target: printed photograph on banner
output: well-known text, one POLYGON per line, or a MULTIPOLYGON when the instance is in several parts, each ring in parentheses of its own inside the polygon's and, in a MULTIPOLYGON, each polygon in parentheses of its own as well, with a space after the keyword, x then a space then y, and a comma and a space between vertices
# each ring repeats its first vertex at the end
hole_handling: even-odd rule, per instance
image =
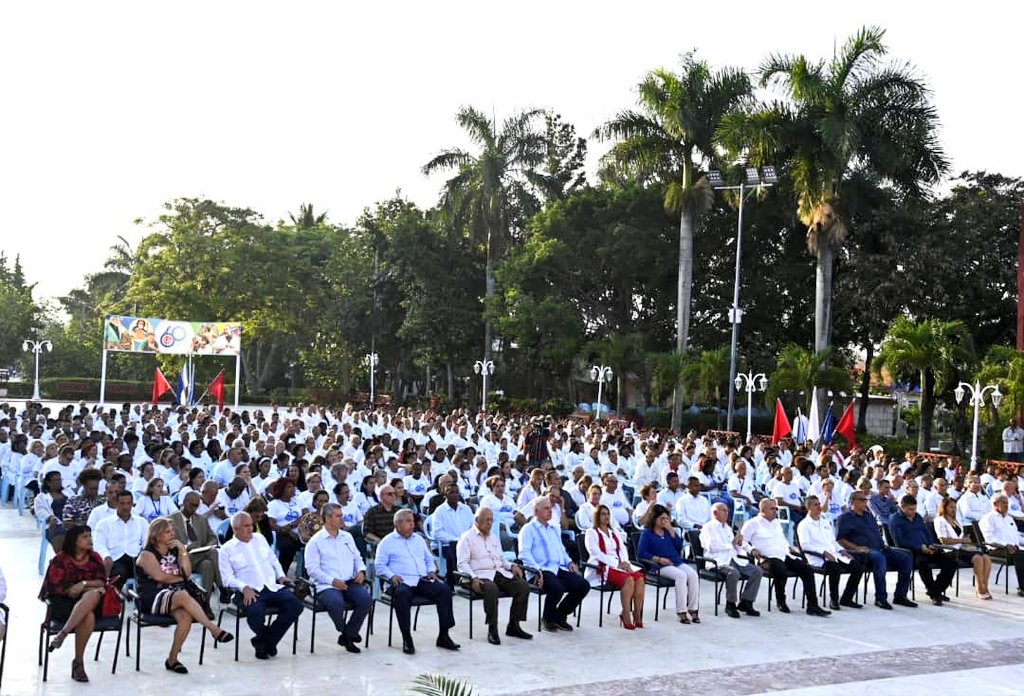
POLYGON ((137 352, 185 355, 189 354, 234 356, 240 353, 242 324, 231 322, 194 322, 112 315, 106 318, 104 329, 104 349, 112 351, 137 352))

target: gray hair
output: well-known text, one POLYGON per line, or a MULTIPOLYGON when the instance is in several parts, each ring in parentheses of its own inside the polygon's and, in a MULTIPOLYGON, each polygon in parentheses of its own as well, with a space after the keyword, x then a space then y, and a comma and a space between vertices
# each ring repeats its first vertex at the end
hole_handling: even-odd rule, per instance
POLYGON ((728 513, 728 506, 721 502, 716 502, 711 505, 711 509, 712 513, 713 513, 719 510, 724 510, 728 513))
POLYGON ((487 513, 491 514, 493 520, 493 510, 485 506, 480 506, 475 513, 474 518, 478 522, 484 514, 487 513))
POLYGON ((758 508, 759 506, 759 511, 763 511, 762 512, 772 505, 777 503, 773 498, 763 498, 759 503, 758 508))
POLYGON ((322 506, 321 513, 322 518, 325 520, 333 513, 336 511, 341 512, 343 509, 341 505, 337 503, 331 502, 327 502, 322 506))
POLYGON ((233 530, 237 530, 245 519, 249 519, 251 521, 251 516, 246 511, 241 511, 234 514, 230 519, 231 526, 233 530))
POLYGON ((991 502, 993 506, 1000 502, 1008 502, 1008 496, 1003 493, 998 493, 992 497, 991 502))
POLYGON ((401 509, 396 511, 393 517, 393 522, 396 527, 404 518, 409 517, 413 517, 412 511, 408 509, 401 509))

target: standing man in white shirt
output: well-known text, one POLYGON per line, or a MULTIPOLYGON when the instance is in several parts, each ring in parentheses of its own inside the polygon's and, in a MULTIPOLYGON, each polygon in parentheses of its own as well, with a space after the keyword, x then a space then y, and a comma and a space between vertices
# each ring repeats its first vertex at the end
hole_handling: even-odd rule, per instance
POLYGON ((303 603, 285 587, 292 584, 263 535, 253 533, 254 526, 251 516, 244 511, 230 518, 234 537, 221 548, 219 555, 219 567, 224 588, 235 589, 240 595, 234 600, 245 609, 247 623, 254 634, 252 641, 256 658, 262 660, 276 656, 278 643, 298 619, 303 610, 303 603), (270 610, 276 612, 274 620, 268 627, 265 620, 270 610))
POLYGON ((833 527, 829 518, 823 515, 820 501, 816 496, 810 495, 805 502, 808 514, 797 527, 797 536, 808 563, 814 567, 824 567, 829 580, 830 598, 830 609, 837 612, 843 606, 859 609, 863 607, 856 600, 859 583, 863 573, 863 566, 847 551, 838 544, 833 527), (845 570, 850 574, 843 595, 839 595, 840 574, 845 570))
POLYGON ((700 538, 703 555, 717 562, 717 570, 725 576, 726 588, 726 614, 733 618, 740 618, 741 611, 749 616, 757 617, 761 614, 754 608, 753 603, 757 597, 763 572, 757 565, 740 565, 738 561, 738 553, 746 547, 741 533, 734 533, 728 522, 729 509, 724 503, 716 503, 711 507, 712 519, 700 529, 700 538), (741 579, 746 581, 742 594, 738 593, 738 586, 741 579))
POLYGON ((489 644, 500 645, 498 630, 498 603, 499 591, 512 596, 512 604, 509 615, 509 621, 505 632, 507 636, 522 639, 531 639, 532 635, 521 629, 520 623, 527 620, 527 614, 530 589, 523 576, 521 567, 510 563, 504 556, 498 536, 491 533, 495 513, 489 508, 481 506, 476 512, 474 525, 462 535, 457 544, 457 559, 458 571, 469 576, 471 590, 483 597, 489 644))
POLYGON ((361 639, 359 633, 373 602, 370 592, 366 586, 365 564, 351 534, 344 530, 344 516, 342 506, 329 501, 322 509, 324 527, 308 541, 305 552, 305 566, 310 579, 315 584, 317 592, 317 602, 326 607, 327 611, 339 633, 338 644, 350 653, 361 653, 358 643, 361 639), (345 618, 345 604, 353 606, 347 622, 345 618))
POLYGON ((1017 419, 1012 419, 1009 425, 1003 430, 1002 435, 1004 458, 1010 461, 1021 462, 1024 451, 1024 430, 1017 419))
POLYGON ((117 584, 119 588, 129 579, 134 577, 136 559, 146 545, 149 523, 143 518, 133 513, 134 498, 131 492, 122 490, 117 497, 116 514, 100 521, 93 531, 94 550, 102 557, 109 577, 119 576, 117 584))

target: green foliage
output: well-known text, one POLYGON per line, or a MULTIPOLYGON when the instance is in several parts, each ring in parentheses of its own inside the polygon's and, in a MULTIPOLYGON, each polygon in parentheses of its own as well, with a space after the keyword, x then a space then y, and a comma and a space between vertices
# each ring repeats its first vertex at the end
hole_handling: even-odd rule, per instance
POLYGON ((452 678, 445 675, 421 674, 416 676, 413 682, 413 686, 409 688, 409 692, 421 696, 473 696, 473 688, 468 682, 452 678))
POLYGON ((852 391, 852 382, 848 371, 840 362, 840 356, 832 347, 816 353, 792 344, 782 349, 778 357, 775 368, 771 374, 765 400, 770 403, 783 394, 790 395, 790 400, 800 404, 808 413, 815 388, 827 389, 837 393, 852 391))
POLYGON ((726 345, 717 348, 687 355, 680 374, 680 381, 687 393, 694 401, 717 407, 722 404, 723 390, 727 390, 730 373, 730 346, 726 345))
POLYGON ((29 338, 38 338, 37 333, 42 324, 42 310, 32 298, 34 285, 27 283, 18 256, 11 265, 6 256, 0 251, 0 366, 10 366, 17 362, 27 366, 30 362, 23 354, 22 341, 29 338))

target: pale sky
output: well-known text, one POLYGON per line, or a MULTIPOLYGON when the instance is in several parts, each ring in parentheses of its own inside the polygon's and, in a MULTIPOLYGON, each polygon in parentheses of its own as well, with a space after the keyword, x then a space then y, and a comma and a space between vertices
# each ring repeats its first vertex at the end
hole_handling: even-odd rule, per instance
MULTIPOLYGON (((7 2, 0 5, 0 246, 10 257, 20 253, 28 278, 38 283, 37 297, 54 297, 78 285, 85 273, 99 270, 117 233, 137 244, 145 229, 132 224, 136 218, 154 219, 167 199, 202 196, 260 211, 271 223, 309 201, 336 223, 352 224, 363 209, 399 190, 421 205, 433 205, 444 177, 423 178, 419 168, 442 147, 467 144, 452 117, 466 103, 503 117, 523 107, 552 107, 586 135, 618 110, 635 104, 634 86, 648 69, 676 66, 679 53, 692 49, 713 64, 755 68, 766 54, 777 51, 824 57, 862 24, 883 25, 892 57, 913 62, 930 83, 942 122, 941 136, 955 171, 978 169, 1024 176, 1024 152, 1019 134, 1023 101, 1019 71, 1023 8, 1015 2, 974 2, 969 6, 918 2, 578 2, 341 2, 7 2)), ((594 158, 608 146, 592 141, 594 158)))

